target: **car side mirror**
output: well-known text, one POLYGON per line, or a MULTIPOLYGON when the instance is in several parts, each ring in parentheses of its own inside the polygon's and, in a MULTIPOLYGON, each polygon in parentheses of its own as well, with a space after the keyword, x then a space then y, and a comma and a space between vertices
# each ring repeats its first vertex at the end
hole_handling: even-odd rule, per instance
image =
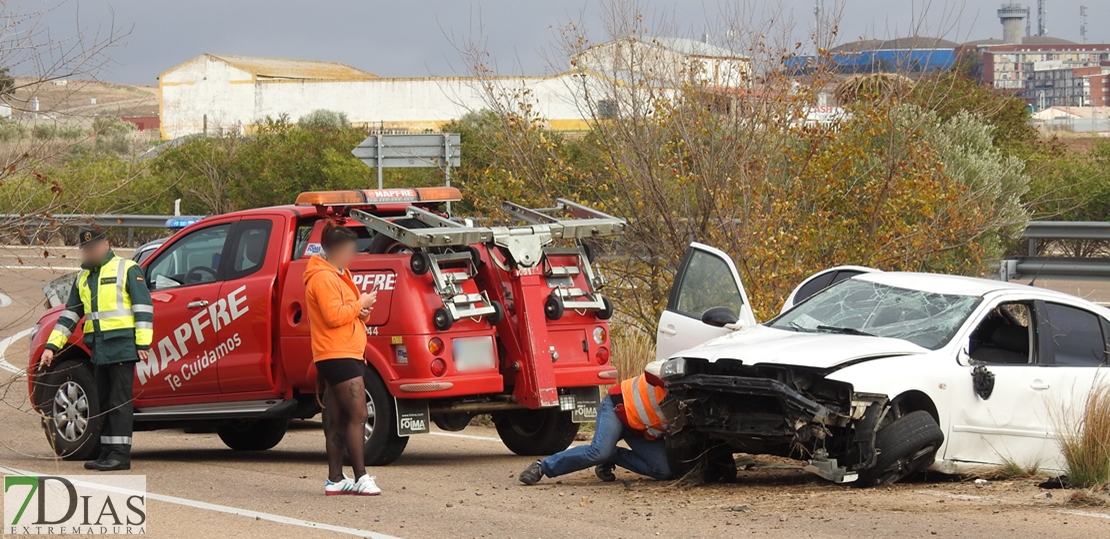
POLYGON ((723 327, 730 324, 734 324, 739 320, 739 316, 726 307, 714 307, 705 311, 701 317, 701 322, 708 325, 716 327, 723 327))

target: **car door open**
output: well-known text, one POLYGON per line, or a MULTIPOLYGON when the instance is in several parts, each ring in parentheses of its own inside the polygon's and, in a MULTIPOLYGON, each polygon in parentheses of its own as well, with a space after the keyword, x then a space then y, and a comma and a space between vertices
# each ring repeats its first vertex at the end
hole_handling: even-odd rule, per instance
POLYGON ((712 309, 718 323, 724 321, 720 316, 725 312, 717 307, 727 308, 735 318, 735 323, 742 326, 753 326, 756 321, 734 262, 727 254, 719 250, 700 243, 692 243, 685 253, 669 295, 667 305, 660 318, 657 330, 657 359, 666 359, 675 353, 728 333, 731 329, 702 322, 702 316, 712 309))

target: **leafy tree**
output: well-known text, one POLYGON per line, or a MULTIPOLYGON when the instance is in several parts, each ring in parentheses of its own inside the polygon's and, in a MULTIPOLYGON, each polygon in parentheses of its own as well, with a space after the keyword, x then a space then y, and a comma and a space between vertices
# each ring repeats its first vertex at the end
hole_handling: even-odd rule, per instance
POLYGON ((9 68, 5 67, 0 68, 0 96, 6 96, 11 94, 14 92, 15 80, 9 73, 9 68))
POLYGON ((1041 150, 1041 140, 1037 131, 1029 122, 1029 113, 1025 102, 1014 96, 981 84, 979 80, 968 76, 965 71, 957 68, 932 73, 918 80, 910 94, 909 102, 936 113, 940 119, 946 121, 962 112, 971 113, 993 128, 992 143, 1006 154, 1026 158, 1041 150))

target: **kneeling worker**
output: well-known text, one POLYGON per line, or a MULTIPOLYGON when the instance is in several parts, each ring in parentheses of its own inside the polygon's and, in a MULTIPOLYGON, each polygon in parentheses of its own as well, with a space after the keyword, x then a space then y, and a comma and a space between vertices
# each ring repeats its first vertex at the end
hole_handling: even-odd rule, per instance
POLYGON ((667 421, 660 406, 666 395, 657 373, 646 372, 613 387, 600 404, 596 421, 595 432, 590 445, 574 447, 533 463, 519 475, 519 481, 532 486, 544 476, 555 477, 595 466, 595 474, 603 481, 615 481, 614 467, 619 466, 633 472, 660 480, 669 479, 671 475, 662 437, 667 427, 667 421), (631 449, 616 446, 622 438, 631 449))
POLYGON ((66 307, 50 335, 39 365, 40 369, 49 368, 56 354, 65 347, 79 320, 84 316, 83 341, 90 351, 101 411, 105 418, 100 435, 101 452, 98 459, 85 464, 86 469, 102 471, 130 470, 133 418, 133 383, 136 361, 147 359, 153 336, 153 309, 151 297, 141 269, 133 260, 115 256, 104 234, 100 229, 83 229, 78 232, 82 263, 82 270, 70 292, 66 307))

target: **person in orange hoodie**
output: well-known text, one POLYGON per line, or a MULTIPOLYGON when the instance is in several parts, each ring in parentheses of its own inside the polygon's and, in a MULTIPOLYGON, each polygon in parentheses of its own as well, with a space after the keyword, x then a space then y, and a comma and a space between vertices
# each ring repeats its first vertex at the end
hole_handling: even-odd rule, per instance
POLYGON ((364 427, 367 420, 366 398, 363 378, 366 368, 364 357, 367 341, 365 320, 369 317, 377 293, 360 294, 347 268, 357 254, 355 233, 328 220, 323 229, 321 239, 322 254, 310 258, 303 277, 306 288, 306 301, 309 318, 312 352, 317 371, 327 384, 329 421, 325 426, 326 448, 329 465, 329 475, 325 485, 325 495, 376 495, 381 493, 373 478, 367 474, 364 465, 364 427), (344 453, 349 456, 355 479, 348 478, 342 472, 344 453))

